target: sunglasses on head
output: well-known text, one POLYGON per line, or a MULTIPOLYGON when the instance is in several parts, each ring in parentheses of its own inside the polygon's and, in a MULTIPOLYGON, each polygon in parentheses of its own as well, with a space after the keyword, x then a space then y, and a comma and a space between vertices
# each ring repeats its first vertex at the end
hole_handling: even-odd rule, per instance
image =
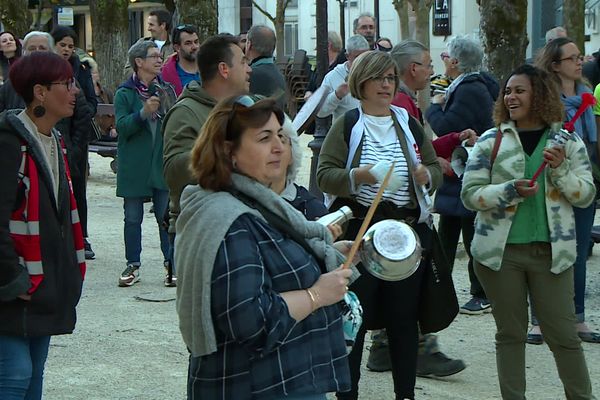
POLYGON ((226 128, 226 140, 232 140, 232 133, 230 129, 231 124, 236 114, 237 109, 240 107, 247 108, 251 107, 255 104, 257 100, 248 95, 242 95, 235 98, 232 102, 232 109, 228 117, 226 128))

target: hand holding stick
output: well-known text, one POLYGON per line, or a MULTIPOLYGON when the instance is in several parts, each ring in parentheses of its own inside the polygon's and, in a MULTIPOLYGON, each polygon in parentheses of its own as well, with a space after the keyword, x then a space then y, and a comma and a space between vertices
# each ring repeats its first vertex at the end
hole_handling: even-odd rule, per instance
POLYGON ((364 220, 355 239, 346 260, 343 265, 343 268, 349 268, 356 253, 357 252, 363 237, 368 227, 376 209, 387 186, 390 178, 394 169, 395 163, 394 161, 386 174, 376 195, 370 207, 369 208, 364 220))

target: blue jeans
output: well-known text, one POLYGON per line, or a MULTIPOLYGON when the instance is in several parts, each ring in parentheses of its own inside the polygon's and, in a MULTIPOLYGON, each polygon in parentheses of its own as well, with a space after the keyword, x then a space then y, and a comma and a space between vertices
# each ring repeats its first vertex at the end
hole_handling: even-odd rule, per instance
POLYGON ((583 208, 573 207, 575 221, 576 237, 576 250, 577 254, 574 266, 575 306, 575 311, 578 322, 585 322, 585 305, 586 269, 587 260, 591 238, 591 232, 593 225, 595 213, 595 201, 590 206, 583 208))
POLYGON ((47 358, 50 340, 50 336, 27 338, 15 336, 4 336, 0 335, 0 398, 3 400, 38 400, 42 398, 42 389, 44 365, 47 358))
MULTIPOLYGON (((142 225, 144 210, 144 197, 129 197, 124 199, 124 225, 125 255, 128 264, 140 265, 140 257, 142 249, 142 225)), ((168 191, 165 190, 153 189, 152 201, 154 206, 154 214, 159 227, 160 245, 164 260, 168 260, 170 255, 170 247, 168 235, 163 223, 169 200, 168 191)))

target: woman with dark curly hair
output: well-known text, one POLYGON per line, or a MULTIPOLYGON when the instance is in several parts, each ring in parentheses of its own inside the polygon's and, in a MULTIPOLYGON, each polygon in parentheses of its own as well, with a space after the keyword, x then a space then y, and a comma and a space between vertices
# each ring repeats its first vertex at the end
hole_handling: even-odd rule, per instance
POLYGON ((22 55, 22 45, 18 38, 11 32, 5 31, 0 34, 0 74, 1 72, 0 82, 8 79, 10 68, 22 55))
POLYGON ((561 129, 563 110, 557 89, 545 72, 530 65, 523 65, 512 72, 503 88, 503 96, 497 100, 494 112, 495 127, 487 131, 480 137, 468 159, 461 196, 466 207, 477 212, 475 232, 471 248, 475 271, 489 298, 496 323, 496 355, 499 381, 502 397, 506 399, 525 399, 525 349, 528 321, 528 293, 535 308, 549 348, 553 353, 567 399, 593 399, 592 388, 580 340, 575 329, 575 310, 573 304, 573 265, 576 260, 574 207, 587 207, 594 200, 595 190, 584 142, 576 135, 569 135, 561 129), (543 161, 548 164, 532 185, 531 180, 543 161), (553 138, 557 135, 568 138, 559 145, 553 138))
MULTIPOLYGON (((583 56, 576 45, 571 39, 562 37, 553 40, 547 44, 538 55, 535 65, 547 72, 551 80, 555 82, 559 89, 561 100, 565 108, 565 121, 571 120, 582 103, 582 94, 593 92, 582 79, 582 72, 583 56)), ((576 324, 578 335, 584 341, 592 343, 600 343, 600 333, 592 331, 585 321, 585 296, 587 261, 591 243, 591 233, 595 212, 595 204, 593 203, 585 207, 574 207, 577 256, 574 267, 575 302, 576 324)), ((591 161, 598 162, 597 150, 598 142, 595 118, 591 106, 583 114, 575 123, 575 131, 585 144, 591 161)), ((532 318, 533 327, 527 341, 534 344, 541 344, 543 340, 539 326, 533 315, 532 318)))

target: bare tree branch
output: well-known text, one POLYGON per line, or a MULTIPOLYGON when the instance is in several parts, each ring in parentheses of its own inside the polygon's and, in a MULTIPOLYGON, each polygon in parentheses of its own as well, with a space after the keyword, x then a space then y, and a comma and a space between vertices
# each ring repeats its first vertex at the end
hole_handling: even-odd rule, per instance
POLYGON ((276 18, 272 16, 272 15, 257 4, 255 0, 252 0, 253 5, 264 15, 274 24, 275 24, 276 20, 276 18))

